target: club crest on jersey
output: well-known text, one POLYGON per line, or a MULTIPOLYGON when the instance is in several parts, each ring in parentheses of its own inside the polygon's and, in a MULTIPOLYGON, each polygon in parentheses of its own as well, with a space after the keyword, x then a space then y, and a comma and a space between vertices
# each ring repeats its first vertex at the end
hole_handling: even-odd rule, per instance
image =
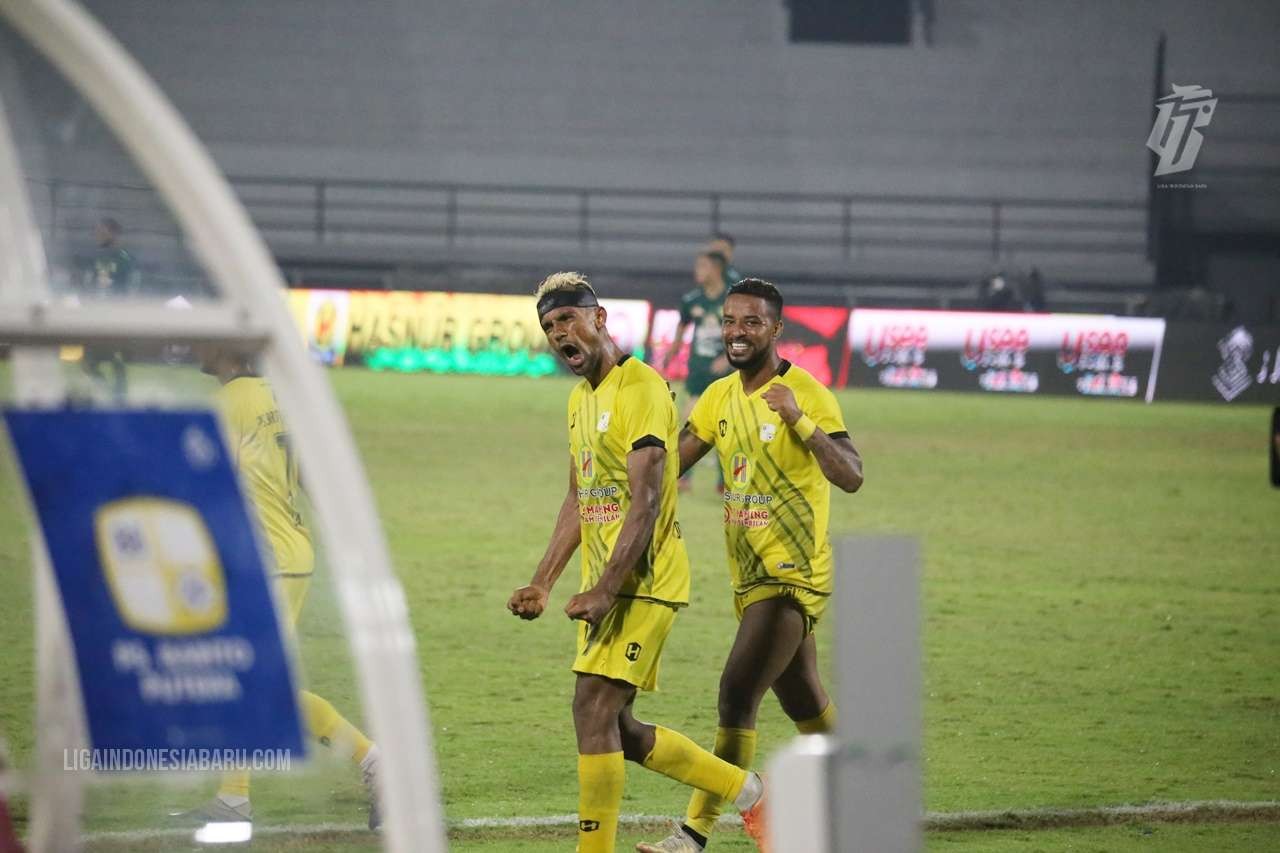
POLYGON ((750 479, 750 474, 748 457, 743 452, 738 452, 732 457, 730 469, 732 482, 738 486, 746 486, 750 479))
POLYGON ((726 437, 728 424, 726 419, 721 419, 718 424, 719 434, 722 437, 726 437))
POLYGON ((589 448, 585 448, 580 451, 579 458, 579 476, 578 478, 580 482, 590 482, 594 476, 594 465, 592 452, 589 448))
POLYGON ((775 424, 766 422, 760 425, 759 434, 760 440, 763 442, 771 442, 775 436, 777 428, 775 424))
POLYGON ((610 421, 610 412, 605 410, 599 417, 597 425, 597 430, 600 432, 604 432, 608 429, 610 421))

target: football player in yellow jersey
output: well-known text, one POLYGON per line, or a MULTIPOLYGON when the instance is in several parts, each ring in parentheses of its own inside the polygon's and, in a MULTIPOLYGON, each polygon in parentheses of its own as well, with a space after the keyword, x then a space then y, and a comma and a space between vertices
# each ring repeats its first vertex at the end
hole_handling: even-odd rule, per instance
POLYGON ((581 548, 582 585, 564 609, 569 618, 579 620, 573 710, 579 757, 579 853, 612 853, 622 798, 626 759, 736 805, 751 836, 763 847, 763 783, 758 775, 722 760, 671 729, 637 721, 631 708, 638 690, 656 690, 659 658, 677 611, 688 603, 690 565, 675 514, 678 473, 678 419, 669 386, 651 366, 622 353, 606 332, 606 315, 588 281, 578 273, 559 273, 546 278, 537 292, 539 320, 552 348, 582 381, 571 392, 567 417, 570 451, 568 486, 548 547, 529 584, 514 591, 507 608, 522 619, 535 619, 545 611, 549 594, 576 549, 581 548))
MULTIPOLYGON (((833 394, 804 370, 780 358, 775 346, 782 329, 782 296, 771 283, 747 278, 730 289, 723 308, 723 341, 734 373, 713 383, 699 400, 680 436, 680 467, 683 472, 715 447, 725 476, 724 531, 739 628, 720 681, 715 754, 741 767, 751 767, 755 754, 757 709, 765 693, 772 688, 784 710, 803 734, 833 731, 836 712, 819 678, 813 628, 825 609, 832 583, 832 554, 827 532, 831 484, 851 493, 863 485, 862 461, 850 438, 833 394)), ((724 801, 697 790, 691 798, 684 823, 661 843, 636 845, 641 853, 697 853, 705 848, 724 801)))
MULTIPOLYGON (((272 390, 245 356, 228 349, 206 348, 199 352, 203 372, 216 376, 221 386, 215 398, 232 458, 263 535, 271 547, 271 573, 279 601, 285 605, 288 630, 294 632, 314 570, 314 553, 309 532, 295 504, 300 493, 299 470, 289 445, 288 435, 272 390)), ((359 765, 370 800, 369 827, 376 830, 381 821, 376 798, 377 748, 326 700, 304 689, 298 696, 308 732, 322 744, 346 753, 359 765)), ((214 800, 179 816, 202 822, 236 822, 252 820, 248 772, 226 772, 214 800)))

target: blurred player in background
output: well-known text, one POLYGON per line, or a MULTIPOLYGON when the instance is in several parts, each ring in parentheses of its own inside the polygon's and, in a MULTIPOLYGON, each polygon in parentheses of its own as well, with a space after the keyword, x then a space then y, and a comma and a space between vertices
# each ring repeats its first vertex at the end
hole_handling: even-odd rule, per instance
POLYGON ((567 416, 570 450, 569 483, 548 547, 529 584, 510 595, 508 610, 526 620, 542 615, 551 590, 576 549, 581 546, 582 583, 564 610, 571 619, 579 620, 573 710, 579 757, 579 853, 613 852, 628 759, 702 791, 714 802, 732 802, 742 813, 747 830, 763 851, 764 790, 759 775, 725 762, 673 730, 637 721, 631 708, 638 690, 655 690, 662 650, 678 610, 688 604, 690 566, 675 514, 679 460, 674 452, 679 437, 676 411, 668 385, 653 368, 621 351, 606 332, 606 315, 588 281, 578 273, 558 273, 547 278, 537 292, 539 320, 552 349, 582 381, 571 392, 567 416))
MULTIPOLYGON (((725 356, 721 336, 721 320, 724 301, 727 292, 726 273, 728 262, 725 256, 717 251, 705 251, 695 258, 694 277, 698 287, 685 294, 681 299, 680 321, 675 334, 674 343, 663 368, 664 374, 678 353, 687 330, 692 326, 693 334, 689 357, 686 387, 689 396, 685 413, 691 409, 712 381, 730 372, 729 363, 725 356)), ((690 487, 691 477, 687 471, 681 478, 680 488, 686 490, 690 487)))
MULTIPOLYGON (((250 358, 229 349, 198 347, 202 370, 220 381, 217 403, 233 461, 266 540, 270 543, 278 600, 285 604, 288 629, 294 633, 314 571, 314 555, 310 532, 296 506, 301 489, 298 466, 290 448, 288 435, 271 387, 256 371, 250 358)), ((358 729, 344 718, 327 700, 302 689, 298 696, 307 731, 323 745, 347 754, 359 766, 370 802, 369 827, 375 830, 381 823, 376 797, 377 747, 358 729)), ((208 804, 178 816, 204 822, 236 822, 253 820, 249 796, 249 772, 226 772, 216 795, 208 804)))
MULTIPOLYGON (((127 298, 136 294, 138 287, 138 274, 133 256, 118 243, 123 228, 116 219, 107 217, 99 221, 94 230, 94 237, 97 247, 84 275, 80 295, 84 301, 127 298)), ((126 388, 125 352, 118 347, 107 347, 97 345, 85 347, 83 369, 94 379, 107 383, 101 366, 109 365, 113 375, 110 385, 113 395, 119 400, 125 396, 126 388)))
MULTIPOLYGON (((831 485, 855 493, 863 482, 861 457, 850 439, 833 393, 807 372, 779 357, 775 344, 782 330, 783 299, 773 284, 748 278, 731 288, 724 306, 723 346, 736 372, 712 384, 698 402, 680 436, 680 466, 683 471, 716 447, 725 480, 725 538, 739 627, 720 681, 715 754, 741 767, 750 767, 755 757, 757 711, 764 694, 771 688, 801 733, 833 732, 837 713, 819 677, 813 629, 825 610, 832 587, 832 555, 827 533, 831 485)), ((704 849, 724 804, 716 796, 694 792, 683 824, 663 842, 636 846, 642 853, 696 853, 704 849)))
POLYGON ((726 263, 724 274, 725 283, 727 287, 731 287, 743 278, 739 270, 734 267, 733 260, 736 242, 733 236, 725 232, 716 232, 707 246, 707 252, 717 252, 724 256, 726 263))

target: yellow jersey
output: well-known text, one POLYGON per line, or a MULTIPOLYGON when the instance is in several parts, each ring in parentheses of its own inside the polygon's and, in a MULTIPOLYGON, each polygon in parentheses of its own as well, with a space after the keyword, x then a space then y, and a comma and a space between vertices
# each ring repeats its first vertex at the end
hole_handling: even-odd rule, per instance
POLYGON ((584 379, 571 392, 567 411, 570 455, 575 467, 580 518, 582 579, 581 592, 593 587, 604 571, 632 502, 627 470, 627 454, 649 445, 666 448, 662 489, 652 541, 620 591, 619 597, 657 601, 676 606, 688 604, 690 581, 689 561, 676 517, 676 498, 679 469, 678 418, 670 388, 654 369, 632 356, 624 356, 595 389, 584 379))
POLYGON ((296 500, 300 490, 299 471, 275 397, 268 383, 260 377, 245 376, 233 379, 218 391, 217 400, 231 453, 243 487, 255 510, 261 529, 271 546, 275 563, 273 574, 287 576, 310 575, 314 568, 314 555, 310 534, 297 509, 296 500))
POLYGON ((777 376, 749 395, 745 393, 739 371, 713 382, 694 407, 687 425, 693 435, 716 448, 724 477, 724 528, 732 586, 740 593, 762 584, 779 583, 801 587, 822 594, 830 594, 832 581, 832 556, 828 533, 830 486, 813 455, 797 435, 763 399, 764 390, 777 383, 790 387, 802 412, 832 437, 848 436, 835 395, 808 372, 783 360, 777 376))

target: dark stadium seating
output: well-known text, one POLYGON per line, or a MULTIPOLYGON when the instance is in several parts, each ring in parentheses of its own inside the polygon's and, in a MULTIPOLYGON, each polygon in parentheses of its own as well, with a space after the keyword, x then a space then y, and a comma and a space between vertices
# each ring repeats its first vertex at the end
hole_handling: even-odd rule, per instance
MULTIPOLYGON (((889 287, 902 281, 968 281, 995 268, 1041 268, 1052 283, 1132 294, 1153 282, 1146 244, 1149 155, 1143 146, 1152 118, 1155 43, 1160 27, 1169 32, 1168 80, 1236 91, 1280 91, 1268 28, 1189 0, 1116 4, 1083 17, 1050 0, 937 3, 932 45, 858 47, 788 43, 785 9, 777 0, 604 4, 583 0, 555 5, 404 3, 351 4, 329 0, 264 4, 98 0, 90 5, 155 75, 230 174, 270 180, 238 180, 238 187, 276 252, 297 262, 397 266, 491 260, 539 265, 561 258, 617 269, 686 270, 690 251, 715 224, 739 235, 742 264, 795 276, 889 287)), ((100 208, 130 210, 135 238, 163 255, 164 234, 121 192, 74 185, 90 171, 68 158, 56 175, 70 180, 56 215, 74 229, 100 208)), ((1275 153, 1275 141, 1254 139, 1218 153, 1251 161, 1275 153)))

